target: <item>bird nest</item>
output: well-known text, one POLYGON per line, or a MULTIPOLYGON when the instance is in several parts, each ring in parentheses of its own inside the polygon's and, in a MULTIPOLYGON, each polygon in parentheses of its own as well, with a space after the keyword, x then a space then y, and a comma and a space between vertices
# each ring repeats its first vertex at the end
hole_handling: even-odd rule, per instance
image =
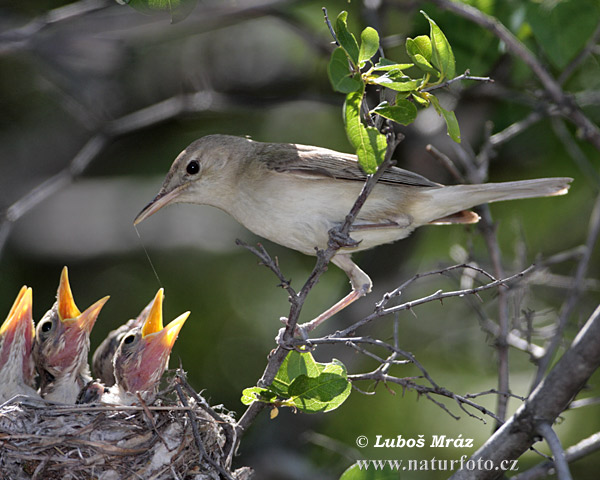
POLYGON ((245 480, 251 478, 251 469, 244 467, 232 472, 230 468, 235 440, 234 419, 224 408, 211 408, 202 397, 189 388, 184 392, 181 381, 182 377, 178 373, 169 380, 167 388, 160 393, 153 405, 116 406, 94 405, 60 405, 19 398, 0 406, 0 480, 38 479, 51 480, 91 479, 106 480, 135 479, 228 479, 245 480))

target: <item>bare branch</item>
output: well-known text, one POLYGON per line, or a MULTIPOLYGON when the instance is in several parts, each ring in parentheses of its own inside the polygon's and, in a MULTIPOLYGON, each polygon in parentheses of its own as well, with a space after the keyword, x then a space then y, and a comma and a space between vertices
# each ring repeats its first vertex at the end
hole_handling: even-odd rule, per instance
POLYGON ((468 289, 446 292, 439 290, 428 296, 398 305, 387 308, 377 308, 375 312, 349 326, 345 329, 334 334, 334 337, 345 337, 352 334, 359 328, 371 322, 376 319, 386 315, 404 310, 409 310, 417 306, 436 300, 441 300, 452 297, 461 297, 478 293, 485 290, 505 285, 515 280, 520 279, 532 271, 535 267, 533 265, 525 270, 501 280, 497 280, 481 286, 468 289))
MULTIPOLYGON (((600 433, 596 433, 589 437, 568 448, 565 453, 566 460, 571 463, 590 454, 600 450, 600 433)), ((549 475, 554 473, 554 462, 550 461, 546 461, 528 470, 513 477, 513 480, 535 480, 541 478, 545 478, 549 475)))
MULTIPOLYGON (((527 402, 506 422, 492 436, 471 458, 474 462, 491 460, 496 465, 503 460, 517 459, 535 442, 537 425, 540 420, 551 422, 566 408, 574 395, 581 390, 591 375, 600 365, 600 305, 588 320, 570 347, 547 376, 530 395, 527 402)), ((496 477, 496 471, 474 471, 460 470, 450 477, 454 480, 477 480, 492 479, 496 477)))
POLYGON ((482 82, 487 83, 492 83, 495 81, 489 77, 485 77, 471 76, 469 70, 467 70, 462 74, 457 76, 442 83, 435 85, 422 89, 423 92, 429 92, 437 89, 444 88, 458 81, 466 80, 470 80, 482 82))
POLYGON ((548 421, 541 421, 537 427, 537 431, 542 435, 548 444, 553 454, 556 471, 558 480, 573 480, 570 472, 563 448, 557 435, 548 421))

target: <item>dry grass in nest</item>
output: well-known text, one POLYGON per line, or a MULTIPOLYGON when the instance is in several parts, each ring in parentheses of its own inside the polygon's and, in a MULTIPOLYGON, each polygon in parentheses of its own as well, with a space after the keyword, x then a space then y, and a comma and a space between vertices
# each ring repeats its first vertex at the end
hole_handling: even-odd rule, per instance
POLYGON ((245 467, 231 472, 231 462, 235 443, 233 418, 224 410, 217 412, 208 406, 205 400, 190 389, 180 370, 171 379, 168 386, 151 406, 59 405, 19 398, 0 406, 0 480, 38 479, 49 480, 93 479, 106 480, 135 479, 172 479, 217 480, 221 478, 243 480, 250 478, 251 470, 245 467), (184 394, 182 384, 191 395, 184 394))

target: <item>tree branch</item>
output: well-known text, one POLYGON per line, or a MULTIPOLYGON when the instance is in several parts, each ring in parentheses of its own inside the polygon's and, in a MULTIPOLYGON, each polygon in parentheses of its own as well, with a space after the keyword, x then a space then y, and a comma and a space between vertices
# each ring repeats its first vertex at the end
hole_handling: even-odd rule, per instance
MULTIPOLYGON (((591 375, 600 365, 600 307, 599 305, 579 333, 572 344, 548 375, 531 394, 528 399, 507 422, 502 425, 483 446, 471 456, 471 460, 484 462, 490 460, 497 466, 502 460, 518 459, 536 440, 536 428, 540 421, 553 422, 559 414, 567 408, 574 395, 581 390, 591 375)), ((463 469, 456 472, 450 479, 455 480, 481 480, 498 478, 498 471, 468 471, 463 469)))

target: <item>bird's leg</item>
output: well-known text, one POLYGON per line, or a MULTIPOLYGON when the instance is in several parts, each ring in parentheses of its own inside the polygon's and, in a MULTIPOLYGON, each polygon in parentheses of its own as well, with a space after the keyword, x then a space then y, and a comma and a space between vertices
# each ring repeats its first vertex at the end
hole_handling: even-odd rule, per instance
POLYGON ((351 292, 331 307, 314 319, 301 325, 297 326, 297 332, 302 337, 306 338, 307 334, 313 330, 326 320, 345 308, 359 298, 371 291, 372 286, 372 282, 368 275, 359 268, 351 259, 350 254, 342 253, 338 253, 331 261, 345 272, 349 277, 352 288, 351 292))

